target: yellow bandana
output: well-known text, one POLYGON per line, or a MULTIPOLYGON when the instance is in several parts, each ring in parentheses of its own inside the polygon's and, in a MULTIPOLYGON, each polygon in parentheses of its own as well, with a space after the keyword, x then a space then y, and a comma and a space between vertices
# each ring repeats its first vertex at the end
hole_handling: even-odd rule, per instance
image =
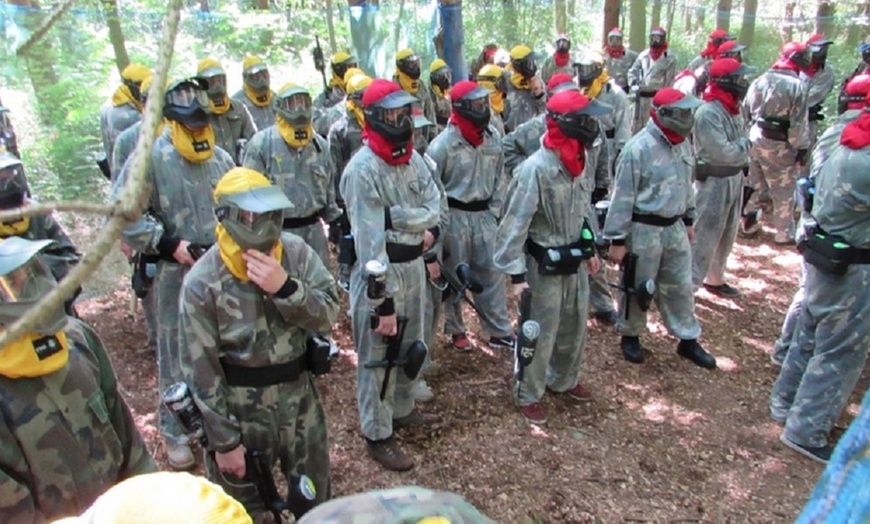
POLYGON ((224 99, 224 103, 218 107, 210 98, 209 101, 209 106, 212 113, 217 115, 221 115, 225 113, 230 109, 231 105, 229 97, 225 95, 224 99))
POLYGON ((69 358, 68 342, 64 331, 59 331, 52 336, 46 337, 36 333, 30 333, 9 344, 0 350, 0 375, 13 379, 41 377, 57 371, 67 363, 69 358), (46 355, 41 360, 37 353, 37 346, 46 355))
POLYGON ((511 69, 510 82, 515 88, 520 89, 526 90, 530 89, 530 85, 528 80, 520 73, 516 72, 511 69))
POLYGON ((604 85, 608 82, 610 78, 606 70, 603 70, 601 74, 595 79, 589 87, 585 87, 581 89, 584 95, 591 99, 596 98, 599 94, 604 85))
MULTIPOLYGON (((242 250, 225 229, 223 225, 219 223, 215 229, 215 234, 221 258, 227 268, 233 276, 243 282, 249 282, 247 274, 246 265, 242 256, 243 252, 242 250)), ((275 245, 272 253, 276 260, 280 263, 283 252, 283 245, 280 240, 275 245)))
POLYGON ((276 124, 278 131, 286 143, 291 147, 298 149, 305 147, 312 139, 314 131, 313 128, 313 124, 309 124, 308 128, 303 130, 298 130, 279 116, 276 116, 276 124))
POLYGON ((338 87, 343 93, 345 90, 345 82, 343 78, 333 73, 332 77, 329 82, 329 87, 332 88, 338 87))
POLYGON ((449 97, 450 89, 444 91, 438 86, 434 84, 432 84, 433 91, 434 91, 437 96, 442 98, 449 99, 449 97))
POLYGON ((133 97, 129 87, 126 85, 122 85, 117 88, 112 97, 112 103, 115 108, 127 104, 132 104, 140 112, 144 109, 140 101, 133 97))
POLYGON ((29 229, 30 221, 30 217, 24 217, 20 220, 12 223, 0 223, 0 238, 6 238, 12 236, 16 236, 24 234, 29 229))
POLYGON ((204 162, 212 158, 214 151, 215 138, 213 128, 209 125, 202 129, 197 131, 192 131, 185 127, 180 123, 176 121, 169 121, 171 139, 174 146, 181 156, 187 160, 194 163, 199 163, 204 162))
POLYGON ((412 95, 416 95, 419 91, 420 85, 419 79, 415 80, 411 78, 400 70, 396 70, 395 77, 400 86, 406 91, 412 95))
POLYGON ((252 89, 245 84, 243 87, 247 97, 255 106, 260 107, 266 107, 270 105, 272 101, 272 91, 268 89, 265 95, 260 95, 252 89))
POLYGON ((346 105, 347 111, 355 117, 357 122, 361 128, 365 128, 365 119, 363 110, 359 107, 356 104, 353 100, 347 100, 346 105))

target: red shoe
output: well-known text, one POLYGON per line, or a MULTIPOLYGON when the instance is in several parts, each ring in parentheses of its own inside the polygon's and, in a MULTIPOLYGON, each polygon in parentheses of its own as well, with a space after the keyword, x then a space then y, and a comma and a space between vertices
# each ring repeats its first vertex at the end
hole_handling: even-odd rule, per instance
POLYGON ((547 416, 545 411, 538 402, 529 405, 520 407, 520 412, 527 421, 534 424, 545 424, 547 421, 547 416))
POLYGON ((574 400, 582 402, 586 402, 591 401, 593 397, 589 391, 582 385, 578 383, 575 387, 565 392, 565 394, 572 398, 574 400))
POLYGON ((463 333, 452 334, 452 344, 454 349, 460 352, 466 352, 471 351, 471 344, 467 337, 465 332, 461 332, 463 333))

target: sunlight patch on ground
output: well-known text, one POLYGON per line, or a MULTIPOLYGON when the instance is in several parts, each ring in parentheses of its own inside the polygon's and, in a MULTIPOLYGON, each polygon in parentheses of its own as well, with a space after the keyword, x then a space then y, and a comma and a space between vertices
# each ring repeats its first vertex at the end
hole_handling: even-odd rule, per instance
POLYGON ((354 367, 358 367, 358 357, 356 352, 352 350, 340 350, 341 357, 348 360, 354 367))
POLYGON ((642 407, 646 419, 658 423, 671 419, 679 425, 688 426, 699 420, 703 420, 704 416, 700 413, 692 411, 686 410, 680 406, 671 404, 668 400, 660 397, 654 397, 642 407))
POLYGON ((783 429, 781 425, 771 420, 769 423, 759 424, 751 428, 747 428, 747 431, 771 440, 771 441, 779 439, 779 435, 782 433, 783 429))
POLYGON ((771 456, 767 456, 760 464, 761 470, 768 474, 781 474, 788 468, 785 462, 777 458, 771 456))
POLYGON ((740 338, 743 343, 767 355, 771 355, 773 351, 773 344, 767 340, 763 340, 748 336, 744 336, 740 338))
POLYGON ((540 426, 535 424, 530 424, 531 432, 531 437, 544 438, 549 439, 550 437, 548 433, 540 426))
POLYGON ((720 480, 726 487, 726 492, 732 500, 741 501, 745 501, 749 499, 752 492, 742 485, 741 479, 735 475, 735 473, 730 472, 720 475, 720 480))
POLYGON ((743 311, 743 308, 739 306, 735 300, 718 296, 707 291, 702 287, 696 293, 696 297, 712 304, 716 306, 716 309, 700 304, 696 299, 696 309, 701 309, 706 311, 715 312, 725 309, 735 311, 743 311))
POLYGON ((717 369, 727 372, 735 372, 739 370, 739 364, 734 360, 728 357, 713 355, 716 357, 717 369))

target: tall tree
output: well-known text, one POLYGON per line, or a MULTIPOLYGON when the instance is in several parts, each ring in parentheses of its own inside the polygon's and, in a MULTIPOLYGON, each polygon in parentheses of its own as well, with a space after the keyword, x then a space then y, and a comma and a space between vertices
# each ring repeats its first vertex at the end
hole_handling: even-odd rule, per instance
POLYGON ((519 23, 517 9, 517 4, 516 0, 502 0, 502 17, 501 24, 503 32, 502 40, 508 49, 519 43, 519 23))
POLYGON ((107 25, 109 32, 109 38, 114 51, 116 66, 120 72, 129 65, 130 61, 126 48, 125 41, 120 21, 117 0, 103 0, 102 4, 105 11, 107 25))
POLYGON ((574 20, 576 14, 577 0, 567 0, 567 16, 569 20, 574 20))
POLYGON ((728 31, 730 27, 730 23, 732 4, 732 0, 718 0, 716 18, 716 28, 728 31))
POLYGON ((793 35, 793 28, 795 24, 794 17, 795 2, 789 2, 784 5, 784 21, 781 28, 781 34, 784 42, 788 42, 792 41, 793 35))
POLYGON ((743 45, 751 46, 754 40, 756 15, 758 4, 758 0, 744 0, 743 15, 739 40, 743 45))
MULTIPOLYGON (((54 44, 44 33, 35 41, 27 43, 17 50, 17 54, 25 59, 27 73, 36 97, 36 107, 40 121, 45 125, 54 125, 64 116, 56 114, 57 106, 54 102, 50 88, 58 83, 59 79, 55 69, 57 54, 54 44)), ((41 30, 42 14, 37 0, 10 0, 9 3, 16 6, 35 8, 31 11, 26 13, 23 19, 23 25, 35 35, 41 30)))
POLYGON ((462 0, 439 0, 439 12, 443 34, 443 58, 452 71, 452 77, 455 82, 468 78, 467 66, 465 60, 463 19, 462 14, 462 0))
MULTIPOLYGON (((859 44, 865 36, 864 34, 865 26, 857 24, 854 20, 849 24, 847 36, 847 47, 853 48, 859 44)), ((856 4, 855 15, 855 19, 859 20, 870 16, 870 1, 863 1, 856 4)))
POLYGON ((669 31, 673 31, 675 26, 674 23, 676 8, 676 0, 668 0, 667 10, 666 17, 667 18, 666 25, 669 31))
POLYGON ((337 47, 334 23, 333 0, 325 0, 326 14, 326 18, 328 35, 330 46, 330 48, 333 53, 337 51, 337 47))
POLYGON ((355 54, 358 59, 360 68, 371 76, 381 76, 386 72, 382 70, 381 63, 385 62, 384 51, 384 35, 380 28, 379 5, 379 0, 348 0, 351 38, 355 54))
POLYGON ((835 30, 834 26, 835 2, 823 1, 818 3, 815 29, 816 33, 828 35, 832 35, 835 30))
POLYGON ((604 9, 604 17, 602 37, 602 46, 607 45, 607 35, 611 28, 619 26, 620 12, 622 2, 619 0, 605 0, 604 9))
MULTIPOLYGON (((650 27, 661 27, 662 0, 653 0, 651 8, 651 20, 650 27)), ((668 31, 671 29, 667 27, 668 31)))
POLYGON ((646 48, 647 39, 646 22, 646 0, 630 0, 629 14, 630 22, 630 47, 639 51, 646 48))
POLYGON ((568 25, 567 20, 567 15, 566 0, 554 0, 554 10, 555 34, 566 33, 568 25))

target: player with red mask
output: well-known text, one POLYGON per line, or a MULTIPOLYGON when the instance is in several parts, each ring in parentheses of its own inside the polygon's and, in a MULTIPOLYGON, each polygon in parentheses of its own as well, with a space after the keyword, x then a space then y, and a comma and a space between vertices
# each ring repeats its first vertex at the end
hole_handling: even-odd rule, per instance
POLYGON ((572 69, 570 52, 571 48, 571 41, 567 34, 560 32, 555 42, 555 50, 553 54, 547 57, 542 66, 541 71, 541 76, 542 80, 545 84, 549 82, 550 78, 557 73, 572 73, 572 69))
POLYGON ((632 132, 636 133, 644 127, 651 105, 651 100, 660 89, 672 86, 676 75, 677 60, 675 55, 668 50, 667 33, 662 27, 656 27, 649 32, 649 48, 640 53, 638 57, 628 72, 628 83, 630 87, 630 93, 636 97, 632 122, 632 132))
POLYGON ((618 27, 614 27, 607 33, 607 43, 604 48, 603 51, 607 72, 623 90, 628 90, 628 71, 634 63, 638 56, 637 52, 625 47, 623 41, 624 36, 622 30, 618 27))

